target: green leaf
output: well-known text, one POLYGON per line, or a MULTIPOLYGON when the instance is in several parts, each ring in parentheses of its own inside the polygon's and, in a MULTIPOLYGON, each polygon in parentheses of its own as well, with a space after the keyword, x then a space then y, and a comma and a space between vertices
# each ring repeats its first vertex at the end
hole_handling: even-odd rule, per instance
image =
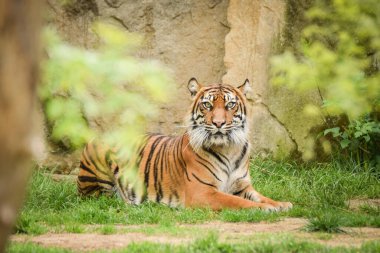
POLYGON ((348 147, 351 142, 351 141, 347 139, 342 139, 344 140, 340 141, 341 148, 344 149, 348 147))
POLYGON ((41 84, 39 90, 39 94, 45 108, 46 119, 51 127, 49 134, 52 140, 60 141, 64 140, 69 148, 78 148, 96 135, 101 139, 105 136, 112 136, 110 143, 116 144, 126 150, 131 149, 131 133, 135 136, 142 136, 147 120, 156 115, 156 101, 166 101, 174 86, 173 80, 167 75, 167 71, 158 63, 153 63, 149 60, 145 60, 135 57, 133 52, 141 43, 141 37, 128 33, 118 28, 98 23, 94 26, 94 30, 102 41, 98 47, 91 50, 72 46, 61 41, 58 36, 50 40, 46 47, 48 55, 41 66, 41 84), (105 131, 100 134, 100 129, 105 131))
POLYGON ((336 137, 341 135, 340 130, 340 128, 338 127, 334 127, 336 128, 330 128, 325 130, 324 133, 325 136, 330 133, 332 133, 333 137, 336 137))

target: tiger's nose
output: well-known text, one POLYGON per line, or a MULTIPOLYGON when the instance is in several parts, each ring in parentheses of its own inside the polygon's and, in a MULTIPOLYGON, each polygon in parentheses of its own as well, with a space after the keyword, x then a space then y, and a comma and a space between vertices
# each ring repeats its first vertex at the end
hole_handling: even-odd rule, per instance
POLYGON ((226 122, 225 120, 219 120, 213 119, 212 124, 213 122, 213 126, 214 124, 217 128, 221 128, 226 122))

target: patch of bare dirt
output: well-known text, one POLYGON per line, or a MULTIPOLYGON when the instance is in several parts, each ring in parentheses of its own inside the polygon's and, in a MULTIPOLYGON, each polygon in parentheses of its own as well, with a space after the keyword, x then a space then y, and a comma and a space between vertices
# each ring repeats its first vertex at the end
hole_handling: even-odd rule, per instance
POLYGON ((348 205, 350 209, 355 211, 359 210, 361 206, 367 206, 375 208, 380 208, 380 199, 353 199, 348 201, 348 205))
POLYGON ((190 243, 209 231, 214 231, 218 233, 221 241, 226 242, 257 242, 270 238, 274 238, 277 242, 283 238, 293 238, 300 241, 311 241, 330 246, 360 247, 365 242, 373 240, 380 240, 380 229, 367 227, 357 228, 343 228, 345 233, 336 234, 310 233, 301 230, 307 223, 307 219, 295 218, 288 218, 281 221, 272 223, 263 222, 257 223, 232 223, 216 221, 202 224, 182 224, 177 226, 183 230, 187 228, 191 231, 200 231, 199 234, 192 236, 179 235, 173 236, 159 232, 159 235, 136 232, 130 232, 120 233, 121 230, 150 228, 158 227, 158 225, 135 225, 129 226, 117 225, 118 234, 105 235, 93 233, 77 234, 67 233, 55 234, 51 233, 37 236, 15 235, 11 237, 11 240, 17 242, 32 242, 45 246, 66 248, 78 251, 88 250, 111 249, 124 247, 133 242, 148 242, 172 244, 185 244, 190 243))
POLYGON ((234 223, 215 221, 207 223, 202 224, 190 225, 179 225, 185 227, 197 227, 201 229, 210 229, 218 231, 220 234, 231 233, 248 234, 248 235, 259 232, 268 232, 272 233, 283 232, 294 232, 299 231, 302 227, 306 225, 307 221, 306 219, 296 218, 288 218, 278 222, 270 223, 266 222, 252 223, 234 223))
POLYGON ((70 181, 75 182, 77 178, 77 175, 71 175, 61 174, 45 173, 45 175, 50 177, 55 181, 59 182, 60 181, 70 181))
MULTIPOLYGON (((229 223, 217 221, 198 225, 180 225, 187 227, 198 227, 201 229, 208 229, 218 231, 221 239, 235 239, 239 238, 242 243, 245 237, 251 237, 260 233, 269 235, 274 234, 286 234, 302 240, 307 240, 334 247, 337 246, 360 247, 365 242, 373 240, 380 240, 380 229, 378 228, 363 227, 353 228, 342 228, 345 233, 334 234, 312 233, 304 231, 303 227, 309 222, 305 219, 299 218, 287 218, 281 221, 272 223, 263 222, 257 223, 229 223)), ((265 236, 261 236, 261 238, 265 238, 265 236)))
POLYGON ((357 228, 343 228, 344 233, 332 234, 330 238, 326 238, 324 239, 320 238, 324 234, 318 233, 307 233, 305 232, 296 234, 297 238, 309 240, 322 244, 334 247, 338 246, 359 247, 365 242, 370 241, 376 240, 380 240, 380 228, 360 227, 357 228))
POLYGON ((131 243, 136 242, 150 242, 166 244, 181 244, 189 242, 189 239, 185 238, 180 238, 165 236, 152 236, 141 233, 112 234, 111 235, 95 234, 83 234, 65 233, 57 234, 50 233, 33 237, 22 235, 15 235, 11 237, 11 241, 18 242, 30 242, 49 247, 56 247, 70 249, 77 251, 89 251, 103 249, 112 249, 125 247, 131 243))

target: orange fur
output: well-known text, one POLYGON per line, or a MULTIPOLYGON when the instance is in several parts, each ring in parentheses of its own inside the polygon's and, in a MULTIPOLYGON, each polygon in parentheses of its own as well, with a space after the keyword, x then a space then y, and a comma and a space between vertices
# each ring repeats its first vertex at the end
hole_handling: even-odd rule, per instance
POLYGON ((137 157, 127 166, 122 166, 127 170, 135 170, 139 180, 144 186, 144 190, 139 190, 138 183, 124 176, 127 172, 118 166, 114 153, 110 150, 93 142, 88 144, 82 154, 80 171, 78 177, 78 189, 81 194, 85 195, 116 192, 127 202, 133 204, 139 204, 146 200, 162 203, 172 206, 197 207, 209 207, 215 210, 226 208, 257 208, 276 211, 291 208, 292 204, 288 202, 278 202, 266 197, 255 191, 251 184, 249 173, 249 155, 248 130, 246 100, 244 94, 244 89, 225 85, 214 85, 207 87, 201 86, 194 78, 189 81, 189 88, 194 98, 188 118, 188 129, 184 135, 174 137, 157 134, 147 134, 137 151, 137 157))

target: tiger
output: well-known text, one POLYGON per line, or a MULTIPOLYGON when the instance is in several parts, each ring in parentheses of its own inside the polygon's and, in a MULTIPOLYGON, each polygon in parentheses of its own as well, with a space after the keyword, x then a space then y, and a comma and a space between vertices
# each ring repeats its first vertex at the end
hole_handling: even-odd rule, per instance
POLYGON ((192 97, 192 101, 189 112, 186 116, 185 133, 179 136, 171 136, 160 134, 146 134, 140 144, 136 149, 136 156, 132 165, 124 170, 133 170, 144 187, 141 191, 136 180, 129 180, 124 177, 123 167, 117 161, 114 150, 103 147, 95 142, 88 143, 83 151, 80 162, 80 169, 77 180, 77 187, 80 194, 84 196, 88 195, 111 194, 116 193, 128 204, 139 205, 147 200, 175 207, 193 208, 198 207, 210 208, 214 210, 253 208, 269 211, 284 211, 292 208, 292 203, 276 201, 261 194, 252 187, 249 169, 250 156, 249 129, 249 114, 246 95, 252 89, 248 79, 241 85, 237 87, 219 83, 208 85, 204 85, 198 82, 196 78, 191 78, 188 83, 188 89, 192 97))

